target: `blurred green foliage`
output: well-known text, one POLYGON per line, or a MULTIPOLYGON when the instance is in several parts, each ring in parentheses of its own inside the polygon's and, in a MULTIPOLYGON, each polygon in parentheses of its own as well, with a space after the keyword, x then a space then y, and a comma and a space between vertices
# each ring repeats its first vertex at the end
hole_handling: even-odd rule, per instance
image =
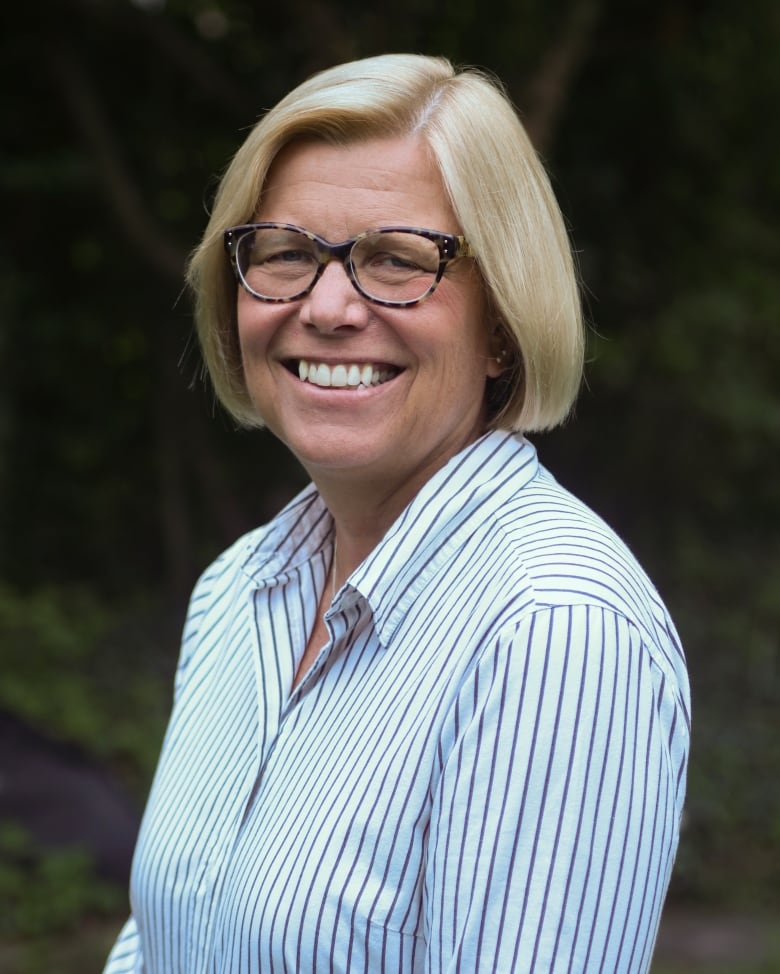
MULTIPOLYGON (((180 270, 199 235, 218 174, 258 115, 307 74, 335 62, 387 50, 420 50, 487 67, 503 79, 543 150, 578 253, 591 331, 588 377, 573 423, 537 441, 546 465, 617 528, 644 562, 673 612, 689 656, 694 700, 694 733, 687 813, 671 895, 695 904, 780 908, 780 274, 780 126, 780 9, 774 0, 755 0, 738 8, 729 0, 500 0, 487 10, 471 0, 400 0, 391 6, 305 0, 270 6, 243 0, 61 0, 43 18, 32 4, 9 6, 0 46, 5 118, 0 173, 5 228, 0 267, 0 707, 104 760, 140 796, 147 788, 164 726, 186 592, 209 559, 241 532, 271 516, 305 481, 301 471, 271 436, 235 432, 201 383, 180 270)), ((79 860, 54 857, 49 881, 74 889, 65 918, 100 907, 86 895, 87 866, 79 860)), ((18 885, 33 917, 37 894, 15 870, 12 832, 0 851, 2 882, 18 885)))
POLYGON ((53 739, 69 742, 115 769, 140 800, 144 797, 155 765, 170 704, 173 655, 161 642, 176 643, 170 622, 149 618, 149 607, 135 600, 113 610, 95 595, 82 588, 55 589, 42 587, 24 595, 0 584, 0 643, 4 676, 0 682, 0 709, 18 716, 53 739))
POLYGON ((0 938, 28 938, 35 941, 73 931, 88 917, 113 917, 123 906, 123 891, 98 880, 87 853, 76 850, 41 851, 23 828, 12 823, 0 823, 0 899, 3 903, 3 911, 0 917, 0 938))
POLYGON ((0 821, 0 902, 4 903, 0 921, 0 970, 17 974, 42 974, 53 971, 63 974, 78 974, 100 970, 110 947, 110 937, 116 933, 117 917, 125 908, 126 895, 124 891, 103 882, 96 876, 88 855, 78 850, 41 850, 22 827, 0 821))

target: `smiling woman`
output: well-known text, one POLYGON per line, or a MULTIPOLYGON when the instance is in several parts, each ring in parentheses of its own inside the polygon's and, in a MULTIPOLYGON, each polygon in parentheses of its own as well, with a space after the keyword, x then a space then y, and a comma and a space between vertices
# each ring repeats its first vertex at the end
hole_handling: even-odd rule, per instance
POLYGON ((288 301, 264 301, 246 285, 238 291, 237 326, 245 386, 258 416, 293 452, 317 484, 332 514, 340 506, 339 495, 349 495, 352 517, 361 509, 374 520, 371 539, 361 526, 362 550, 351 553, 352 539, 344 532, 341 567, 361 561, 433 473, 486 430, 485 382, 503 371, 496 358, 498 331, 491 335, 483 284, 471 258, 446 260, 430 236, 419 236, 420 245, 398 244, 399 233, 369 233, 374 227, 422 225, 436 229, 456 253, 458 223, 427 145, 419 135, 370 139, 355 145, 339 146, 307 140, 287 145, 271 166, 255 216, 261 223, 305 225, 324 240, 358 234, 341 251, 343 258, 323 265, 309 258, 302 261, 300 249, 286 251, 296 268, 304 262, 306 290, 295 290, 288 301), (389 246, 404 254, 400 272, 367 275, 360 260, 365 243, 388 236, 389 246), (370 370, 371 383, 337 386, 332 378, 370 370), (409 267, 412 248, 428 255, 409 267), (306 382, 300 380, 301 361, 316 365, 307 369, 306 382), (366 287, 382 290, 382 298, 369 297, 366 287), (358 490, 365 500, 356 505, 358 490))
POLYGON ((649 579, 613 532, 546 472, 524 434, 562 422, 574 401, 582 369, 582 335, 577 284, 563 222, 541 166, 500 88, 476 71, 457 72, 443 59, 394 55, 336 67, 301 85, 259 122, 227 170, 208 226, 190 267, 201 346, 217 395, 239 423, 266 427, 296 455, 313 482, 271 522, 239 540, 204 573, 192 595, 177 676, 173 714, 135 851, 131 915, 106 965, 108 974, 187 972, 647 971, 677 843, 688 753, 689 699, 684 659, 672 622, 649 579))

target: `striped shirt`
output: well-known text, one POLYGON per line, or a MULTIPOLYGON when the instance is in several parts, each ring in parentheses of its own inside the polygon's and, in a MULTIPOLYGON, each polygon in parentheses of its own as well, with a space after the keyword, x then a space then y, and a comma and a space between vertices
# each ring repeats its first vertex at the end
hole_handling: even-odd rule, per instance
POLYGON ((492 431, 470 446, 434 475, 336 595, 325 617, 329 638, 304 680, 290 692, 328 575, 333 543, 333 522, 314 486, 305 489, 273 522, 241 539, 205 572, 193 592, 176 679, 174 707, 138 841, 131 882, 132 913, 109 958, 105 974, 225 974, 237 972, 634 972, 647 971, 678 840, 689 740, 689 698, 683 653, 660 597, 623 543, 585 506, 557 484, 522 437, 492 431))

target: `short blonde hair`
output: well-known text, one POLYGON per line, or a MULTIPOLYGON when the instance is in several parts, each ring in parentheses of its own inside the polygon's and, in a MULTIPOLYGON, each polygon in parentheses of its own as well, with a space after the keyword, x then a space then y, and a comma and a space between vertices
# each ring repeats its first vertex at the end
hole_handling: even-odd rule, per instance
POLYGON ((283 147, 295 139, 316 137, 340 145, 374 137, 420 135, 430 147, 463 232, 476 256, 492 310, 508 353, 506 373, 487 384, 490 426, 525 431, 549 429, 568 415, 581 384, 584 345, 579 290, 567 232, 547 176, 513 107, 497 82, 475 69, 456 71, 447 59, 417 55, 385 55, 348 63, 323 71, 301 84, 260 119, 236 154, 221 180, 207 229, 189 264, 188 281, 194 292, 197 330, 205 362, 219 400, 241 425, 261 426, 244 381, 236 318, 237 283, 223 249, 223 233, 228 227, 250 221, 257 209, 270 165, 283 147))

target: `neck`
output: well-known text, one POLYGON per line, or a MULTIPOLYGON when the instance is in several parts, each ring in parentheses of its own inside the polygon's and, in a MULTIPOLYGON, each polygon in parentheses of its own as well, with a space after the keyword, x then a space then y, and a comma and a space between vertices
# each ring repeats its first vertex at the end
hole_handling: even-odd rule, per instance
POLYGON ((334 590, 338 590, 345 581, 379 544, 392 523, 391 519, 383 530, 378 530, 376 522, 370 522, 365 526, 358 523, 354 516, 340 518, 328 504, 334 521, 334 546, 332 560, 332 582, 334 590))
POLYGON ((352 573, 378 545, 394 522, 414 496, 417 490, 382 498, 378 489, 359 491, 352 485, 347 488, 342 484, 337 487, 318 477, 316 485, 333 519, 335 536, 332 575, 333 584, 337 590, 352 573))
POLYGON ((392 525, 431 477, 454 455, 485 432, 481 421, 468 437, 462 437, 455 443, 443 443, 440 449, 432 452, 419 464, 399 476, 398 467, 386 464, 380 469, 356 471, 308 465, 298 458, 313 480, 333 519, 338 548, 335 582, 337 589, 382 540, 392 525))

